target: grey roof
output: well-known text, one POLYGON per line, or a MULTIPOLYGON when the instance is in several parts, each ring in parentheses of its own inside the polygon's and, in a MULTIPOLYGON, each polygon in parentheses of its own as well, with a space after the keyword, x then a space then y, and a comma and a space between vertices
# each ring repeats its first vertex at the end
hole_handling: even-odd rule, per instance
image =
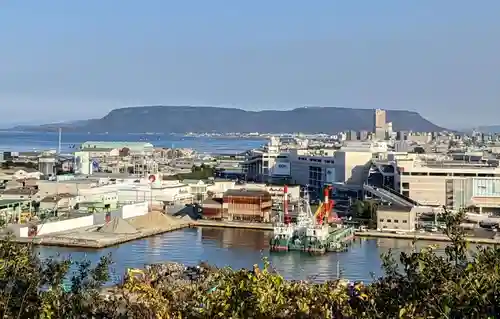
POLYGON ((229 189, 231 190, 227 190, 224 194, 224 196, 271 196, 270 193, 264 190, 250 189, 229 189))
POLYGON ((412 209, 412 207, 400 205, 380 205, 378 208, 378 210, 382 211, 391 212, 410 212, 412 209))

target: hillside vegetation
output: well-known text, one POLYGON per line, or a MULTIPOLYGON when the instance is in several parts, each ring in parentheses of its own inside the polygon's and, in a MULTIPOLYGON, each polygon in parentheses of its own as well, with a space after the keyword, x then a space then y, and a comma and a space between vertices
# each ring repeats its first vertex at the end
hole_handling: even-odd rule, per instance
MULTIPOLYGON (((331 107, 311 107, 282 111, 271 110, 267 111, 248 111, 232 108, 177 106, 144 106, 115 109, 101 119, 94 119, 87 122, 79 120, 77 124, 68 123, 64 127, 65 131, 71 130, 84 132, 135 133, 155 132, 160 133, 215 132, 223 133, 234 132, 241 132, 288 133, 292 132, 311 133, 336 133, 340 131, 353 130, 358 131, 365 130, 372 131, 374 123, 374 110, 331 107)), ((440 131, 445 130, 425 119, 415 112, 394 110, 387 112, 387 121, 393 122, 394 131, 409 130, 421 132, 440 131)), ((62 124, 49 125, 34 127, 22 127, 16 129, 33 130, 53 130, 62 124)))
POLYGON ((366 285, 360 284, 351 285, 341 281, 332 281, 320 283, 288 281, 278 274, 266 260, 262 270, 255 266, 250 270, 217 269, 203 264, 198 267, 186 267, 176 264, 156 265, 148 267, 144 273, 125 278, 124 284, 111 290, 109 298, 100 293, 102 284, 108 279, 109 257, 103 257, 100 263, 92 268, 86 261, 78 263, 78 273, 72 276, 71 287, 63 290, 62 283, 72 261, 67 260, 61 261, 49 260, 42 263, 28 245, 22 245, 6 240, 0 243, 0 311, 3 318, 243 318, 467 318, 497 318, 500 311, 500 250, 496 247, 480 248, 475 255, 469 256, 462 230, 459 226, 463 215, 446 214, 447 233, 452 241, 444 257, 437 256, 431 247, 400 256, 384 255, 383 260, 385 275, 366 285), (398 267, 397 258, 402 267, 398 267))

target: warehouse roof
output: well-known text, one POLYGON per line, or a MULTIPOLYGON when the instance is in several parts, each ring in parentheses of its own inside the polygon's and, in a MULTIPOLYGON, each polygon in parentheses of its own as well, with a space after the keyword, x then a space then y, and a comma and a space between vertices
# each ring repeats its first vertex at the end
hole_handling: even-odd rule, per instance
POLYGON ((265 190, 253 189, 246 189, 242 188, 244 189, 233 189, 227 190, 224 194, 224 196, 251 196, 271 196, 269 192, 265 190))

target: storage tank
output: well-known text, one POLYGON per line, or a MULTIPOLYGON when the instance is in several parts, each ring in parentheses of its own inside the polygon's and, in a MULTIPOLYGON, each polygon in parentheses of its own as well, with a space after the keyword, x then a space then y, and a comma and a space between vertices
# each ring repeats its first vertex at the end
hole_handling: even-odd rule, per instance
POLYGON ((56 163, 56 158, 54 157, 40 157, 38 160, 39 167, 39 171, 47 177, 51 175, 54 175, 55 171, 56 163))

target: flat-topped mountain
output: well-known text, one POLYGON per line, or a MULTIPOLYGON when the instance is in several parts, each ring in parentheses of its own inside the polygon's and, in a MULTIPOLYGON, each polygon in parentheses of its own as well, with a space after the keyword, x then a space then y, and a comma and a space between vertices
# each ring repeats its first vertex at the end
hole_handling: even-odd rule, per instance
MULTIPOLYGON (((226 133, 231 132, 255 132, 278 133, 294 132, 309 133, 332 133, 349 130, 372 130, 374 123, 374 109, 358 109, 334 107, 306 107, 281 111, 274 110, 256 111, 249 111, 233 108, 182 106, 144 106, 114 109, 101 119, 95 119, 70 123, 49 124, 41 126, 18 127, 14 129, 51 131, 62 126, 66 131, 70 130, 97 133, 101 132, 118 133, 142 133, 146 132, 165 133, 210 132, 226 133)), ((387 110, 387 122, 393 122, 393 131, 407 130, 425 132, 446 130, 421 117, 417 112, 398 110, 387 110)))

